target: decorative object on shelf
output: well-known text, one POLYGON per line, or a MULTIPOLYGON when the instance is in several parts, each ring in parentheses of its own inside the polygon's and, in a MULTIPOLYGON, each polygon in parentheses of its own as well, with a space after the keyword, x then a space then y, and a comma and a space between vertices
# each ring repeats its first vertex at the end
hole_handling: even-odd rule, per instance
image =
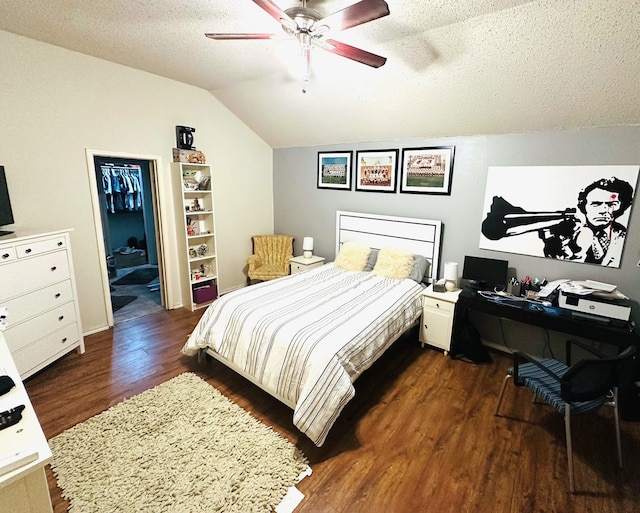
POLYGON ((176 126, 176 144, 178 149, 191 150, 196 150, 195 146, 193 146, 193 133, 195 133, 195 128, 183 126, 176 126))
POLYGON ((308 259, 312 257, 313 255, 312 250, 313 252, 313 248, 314 242, 313 237, 304 237, 303 240, 303 247, 302 245, 303 252, 303 256, 308 259))
POLYGON ((436 147, 412 148, 403 149, 400 192, 407 193, 439 194, 450 195, 455 146, 440 146, 436 147))
POLYGON ((189 250, 189 254, 190 258, 196 258, 198 256, 198 252, 193 248, 190 248, 189 250))
POLYGON ((208 246, 205 244, 201 244, 198 249, 200 256, 204 256, 207 254, 208 250, 208 246))
POLYGON ((206 164, 206 156, 200 151, 188 150, 176 148, 173 148, 173 161, 176 162, 189 163, 202 164, 206 164))
POLYGON ((445 289, 448 291, 453 291, 458 289, 458 269, 459 265, 455 262, 444 262, 444 269, 445 289))
POLYGON ((358 151, 356 154, 356 184, 355 189, 359 191, 382 192, 395 192, 397 179, 397 170, 398 150, 391 150, 367 151, 358 151))
POLYGON ((343 152, 318 152, 318 177, 317 188, 351 190, 351 167, 352 151, 345 151, 343 152))

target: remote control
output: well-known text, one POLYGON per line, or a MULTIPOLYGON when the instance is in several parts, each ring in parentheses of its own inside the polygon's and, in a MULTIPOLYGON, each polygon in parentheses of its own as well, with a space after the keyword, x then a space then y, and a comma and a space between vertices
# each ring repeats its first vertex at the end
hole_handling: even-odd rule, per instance
POLYGON ((20 405, 16 407, 0 413, 0 430, 10 427, 18 423, 22 418, 22 412, 25 408, 25 405, 20 405))

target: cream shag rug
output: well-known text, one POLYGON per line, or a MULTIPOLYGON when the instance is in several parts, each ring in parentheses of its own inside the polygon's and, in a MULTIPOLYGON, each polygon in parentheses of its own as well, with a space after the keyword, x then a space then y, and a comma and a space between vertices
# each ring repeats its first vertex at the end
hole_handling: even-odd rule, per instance
POLYGON ((184 373, 156 387, 123 401, 100 414, 67 430, 49 441, 53 454, 52 468, 64 497, 70 501, 69 511, 78 513, 127 512, 179 513, 198 512, 272 512, 308 465, 303 454, 292 444, 220 394, 217 390, 192 373, 184 373))

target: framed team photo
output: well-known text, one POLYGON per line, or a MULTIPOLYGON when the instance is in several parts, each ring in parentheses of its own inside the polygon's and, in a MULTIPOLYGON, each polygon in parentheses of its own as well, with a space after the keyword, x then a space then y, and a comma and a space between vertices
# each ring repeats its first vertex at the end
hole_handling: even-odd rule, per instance
POLYGON ((435 147, 411 148, 403 149, 402 158, 401 184, 400 192, 405 193, 438 194, 447 195, 451 193, 452 174, 454 159, 455 146, 439 146, 435 147))

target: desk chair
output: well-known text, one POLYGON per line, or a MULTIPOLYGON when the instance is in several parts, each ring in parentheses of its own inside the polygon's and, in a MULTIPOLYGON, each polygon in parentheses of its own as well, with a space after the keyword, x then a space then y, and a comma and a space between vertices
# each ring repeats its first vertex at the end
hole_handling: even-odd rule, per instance
POLYGON ((294 237, 287 235, 256 235, 252 237, 253 247, 253 254, 247 259, 248 271, 247 270, 248 277, 247 281, 249 285, 257 282, 270 280, 285 276, 290 273, 290 259, 293 255, 293 245, 294 237))
POLYGON ((495 412, 497 417, 508 380, 513 377, 515 386, 525 386, 532 390, 534 403, 537 397, 551 406, 564 416, 570 491, 574 494, 575 488, 572 453, 571 426, 571 416, 593 411, 605 404, 614 407, 614 417, 619 467, 623 467, 621 448, 618 405, 618 394, 617 379, 620 367, 628 360, 632 358, 636 350, 634 346, 630 346, 614 358, 606 358, 586 345, 574 340, 567 340, 566 347, 567 364, 548 358, 537 360, 521 352, 514 353, 514 366, 508 370, 501 389, 495 412), (600 358, 582 360, 571 367, 571 345, 577 345, 600 358))

